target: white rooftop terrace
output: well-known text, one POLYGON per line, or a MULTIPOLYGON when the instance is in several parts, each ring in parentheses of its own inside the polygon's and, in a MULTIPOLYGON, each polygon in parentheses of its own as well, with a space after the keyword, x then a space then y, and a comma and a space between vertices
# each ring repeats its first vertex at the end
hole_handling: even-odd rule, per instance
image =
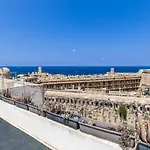
POLYGON ((9 123, 16 127, 37 140, 47 146, 53 150, 100 150, 98 149, 107 150, 121 150, 121 149, 118 145, 105 140, 100 139, 83 133, 77 130, 72 129, 68 127, 55 122, 43 117, 39 116, 28 111, 24 110, 12 105, 6 103, 2 101, 0 101, 0 117, 5 120, 9 123))

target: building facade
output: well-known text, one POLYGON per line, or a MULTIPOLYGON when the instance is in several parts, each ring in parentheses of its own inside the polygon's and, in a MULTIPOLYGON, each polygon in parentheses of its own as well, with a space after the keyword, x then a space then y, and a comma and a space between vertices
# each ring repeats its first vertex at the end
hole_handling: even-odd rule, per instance
POLYGON ((82 80, 62 81, 53 81, 45 83, 41 83, 43 84, 45 89, 53 89, 57 90, 72 89, 78 89, 85 90, 86 88, 93 89, 101 89, 105 88, 111 91, 120 91, 118 90, 125 91, 135 91, 139 88, 141 79, 141 77, 128 77, 124 78, 117 78, 109 79, 91 80, 82 80))

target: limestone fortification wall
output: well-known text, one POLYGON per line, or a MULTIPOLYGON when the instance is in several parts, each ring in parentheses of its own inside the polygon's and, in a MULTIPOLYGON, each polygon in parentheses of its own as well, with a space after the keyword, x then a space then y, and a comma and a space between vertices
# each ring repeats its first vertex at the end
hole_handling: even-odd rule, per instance
MULTIPOLYGON (((94 123, 98 121, 100 121, 113 124, 116 125, 122 125, 123 121, 120 117, 119 112, 119 108, 122 103, 123 105, 123 102, 114 102, 106 100, 95 100, 84 98, 74 98, 54 96, 48 96, 46 97, 45 98, 45 104, 44 106, 46 110, 50 112, 53 111, 52 109, 57 106, 61 108, 62 111, 67 111, 72 113, 75 112, 84 116, 85 117, 90 118, 90 120, 94 123)), ((136 116, 137 111, 142 114, 142 115, 145 120, 149 118, 147 117, 150 116, 150 106, 149 104, 145 105, 146 104, 141 104, 139 105, 133 102, 134 103, 129 102, 131 103, 124 103, 125 107, 126 105, 127 113, 127 119, 128 125, 132 126, 134 129, 137 116, 136 116)))

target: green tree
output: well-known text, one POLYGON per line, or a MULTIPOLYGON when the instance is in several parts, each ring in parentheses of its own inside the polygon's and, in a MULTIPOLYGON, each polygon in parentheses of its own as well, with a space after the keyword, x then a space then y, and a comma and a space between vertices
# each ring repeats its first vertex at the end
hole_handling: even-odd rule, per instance
POLYGON ((127 110, 125 106, 125 105, 122 104, 119 108, 119 114, 121 118, 121 119, 126 120, 127 118, 127 110))

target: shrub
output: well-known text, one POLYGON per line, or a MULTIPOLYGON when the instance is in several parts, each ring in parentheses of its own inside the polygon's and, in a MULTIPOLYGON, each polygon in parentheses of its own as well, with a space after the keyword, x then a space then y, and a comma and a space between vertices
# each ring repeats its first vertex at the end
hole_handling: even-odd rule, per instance
POLYGON ((127 111, 125 106, 123 105, 122 104, 119 108, 119 114, 122 119, 125 120, 127 119, 127 111))

